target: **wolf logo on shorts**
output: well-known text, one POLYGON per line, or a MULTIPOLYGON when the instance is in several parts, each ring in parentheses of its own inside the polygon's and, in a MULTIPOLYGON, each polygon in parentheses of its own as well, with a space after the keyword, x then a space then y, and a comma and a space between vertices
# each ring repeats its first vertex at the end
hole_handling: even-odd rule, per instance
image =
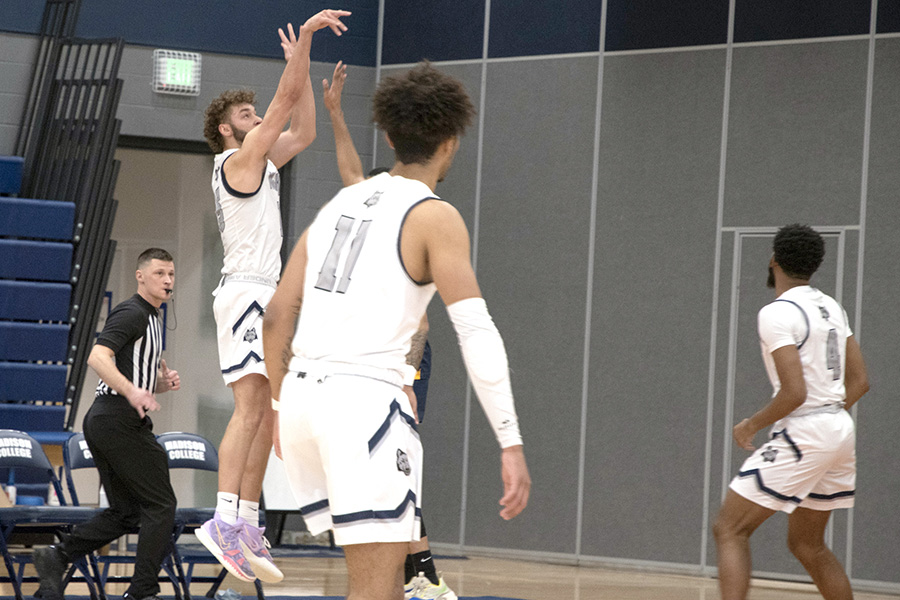
POLYGON ((411 472, 411 467, 407 455, 401 449, 397 449, 396 453, 397 459, 397 469, 402 472, 406 475, 409 476, 411 472))

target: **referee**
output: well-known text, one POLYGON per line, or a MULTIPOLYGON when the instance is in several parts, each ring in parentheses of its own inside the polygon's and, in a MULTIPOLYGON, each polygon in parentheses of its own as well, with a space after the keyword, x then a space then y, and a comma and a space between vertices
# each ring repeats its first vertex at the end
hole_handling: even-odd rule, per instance
POLYGON ((101 376, 94 401, 84 419, 83 430, 111 506, 91 520, 77 527, 59 544, 36 550, 34 556, 44 600, 63 600, 62 580, 68 564, 74 559, 91 552, 140 527, 133 577, 124 598, 132 600, 155 598, 159 592, 158 575, 163 560, 169 552, 173 532, 176 498, 170 483, 166 453, 155 439, 148 413, 161 409, 154 394, 180 389, 180 380, 176 371, 167 369, 162 353, 162 328, 157 309, 171 296, 174 282, 174 265, 172 256, 166 250, 151 248, 141 253, 137 263, 137 293, 113 308, 87 362, 101 376))

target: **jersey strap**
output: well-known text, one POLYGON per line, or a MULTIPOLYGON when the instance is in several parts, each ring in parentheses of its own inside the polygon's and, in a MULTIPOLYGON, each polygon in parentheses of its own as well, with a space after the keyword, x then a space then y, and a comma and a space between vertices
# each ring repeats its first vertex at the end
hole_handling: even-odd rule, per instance
POLYGON ((786 299, 776 299, 775 302, 785 302, 794 305, 803 314, 804 318, 807 328, 807 333, 803 340, 797 345, 798 349, 802 348, 808 339, 810 335, 811 328, 810 323, 808 316, 804 310, 800 305, 793 301, 786 299))

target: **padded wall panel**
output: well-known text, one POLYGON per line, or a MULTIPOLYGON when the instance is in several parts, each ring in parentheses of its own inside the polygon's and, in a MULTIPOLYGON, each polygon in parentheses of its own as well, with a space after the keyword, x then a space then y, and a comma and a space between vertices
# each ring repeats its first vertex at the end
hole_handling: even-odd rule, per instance
POLYGON ((735 48, 733 59, 725 187, 724 225, 729 226, 775 226, 798 221, 816 225, 858 224, 865 111, 868 41, 850 41, 735 48))
POLYGON ((703 504, 704 449, 710 319, 725 63, 725 50, 606 57, 604 67, 599 189, 589 375, 583 545, 585 555, 696 565, 700 559, 703 504))
POLYGON ((598 66, 597 57, 488 64, 485 100, 482 184, 477 253, 479 282, 491 313, 506 343, 516 404, 534 485, 527 511, 508 523, 496 516, 502 489, 499 478, 499 453, 496 440, 479 408, 473 409, 465 543, 477 546, 502 547, 545 552, 574 552, 575 546, 579 442, 577 434, 581 406, 593 146, 598 66))
POLYGON ((900 222, 900 203, 897 196, 900 183, 897 141, 900 137, 900 113, 897 109, 900 96, 900 38, 877 40, 876 46, 871 148, 865 241, 862 319, 856 331, 868 367, 871 389, 859 402, 857 416, 858 491, 853 524, 853 577, 900 584, 895 534, 900 530, 900 513, 896 509, 900 491, 900 455, 896 444, 897 425, 900 421, 900 405, 897 401, 897 391, 900 387, 900 372, 897 368, 900 346, 897 330, 895 308, 900 292, 900 264, 897 260, 897 233, 900 222))
POLYGON ((606 50, 610 51, 723 44, 727 41, 729 0, 607 0, 606 50))
POLYGON ((411 11, 411 5, 401 1, 389 1, 385 3, 382 63, 386 65, 417 62, 423 59, 434 61, 473 59, 481 58, 483 51, 485 0, 432 0, 415 4, 415 9, 411 11))

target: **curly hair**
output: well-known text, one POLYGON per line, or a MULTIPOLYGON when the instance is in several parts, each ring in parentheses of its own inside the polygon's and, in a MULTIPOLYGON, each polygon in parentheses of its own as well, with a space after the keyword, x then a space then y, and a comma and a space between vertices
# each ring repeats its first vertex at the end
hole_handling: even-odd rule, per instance
POLYGON ((224 150, 224 139, 217 129, 220 124, 228 122, 231 108, 236 105, 249 104, 256 104, 255 91, 243 89, 227 90, 211 102, 205 112, 204 131, 204 136, 211 149, 217 154, 224 150))
POLYGON ((380 83, 373 98, 373 120, 389 137, 393 144, 397 160, 404 164, 426 163, 432 158, 440 144, 450 138, 462 135, 474 116, 475 109, 461 82, 437 70, 425 61, 405 74, 387 78, 380 83))
POLYGON ((795 278, 809 280, 822 263, 825 253, 825 247, 824 240, 820 234, 807 225, 791 224, 780 228, 776 234, 773 242, 774 260, 787 275, 795 278))

